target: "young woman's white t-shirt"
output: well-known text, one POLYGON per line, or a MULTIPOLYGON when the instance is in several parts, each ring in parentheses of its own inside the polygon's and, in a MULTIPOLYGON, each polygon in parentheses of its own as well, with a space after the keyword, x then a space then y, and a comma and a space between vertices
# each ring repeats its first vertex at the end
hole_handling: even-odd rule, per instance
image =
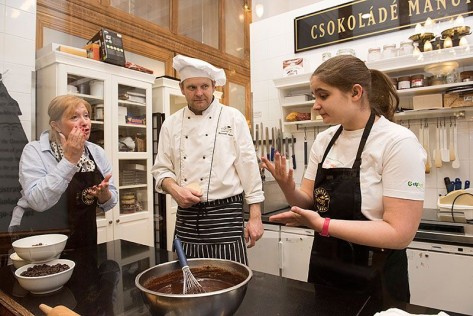
MULTIPOLYGON (((390 121, 381 116, 374 124, 369 135, 361 156, 360 187, 362 198, 362 213, 370 220, 383 219, 383 207, 382 200, 383 196, 415 200, 424 200, 425 169, 426 153, 413 132, 406 128, 390 121)), ((363 132, 362 129, 354 131, 343 131, 332 147, 323 164, 323 168, 352 168, 363 132)), ((312 146, 307 169, 304 176, 307 180, 315 180, 318 165, 321 161, 326 148, 339 126, 333 126, 318 134, 312 146)))

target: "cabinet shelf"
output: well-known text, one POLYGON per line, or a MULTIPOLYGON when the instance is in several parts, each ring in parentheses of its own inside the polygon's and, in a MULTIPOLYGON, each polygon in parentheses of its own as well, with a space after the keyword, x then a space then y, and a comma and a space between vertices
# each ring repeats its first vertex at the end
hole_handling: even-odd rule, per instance
POLYGON ((135 128, 139 128, 146 129, 147 126, 146 125, 134 124, 118 124, 119 127, 135 128))
POLYGON ((90 103, 94 104, 98 102, 103 102, 103 97, 99 97, 87 94, 75 93, 67 93, 70 95, 76 96, 85 100, 89 102, 90 103))
POLYGON ((118 103, 120 105, 126 105, 133 106, 146 107, 146 103, 134 102, 133 101, 119 100, 118 103))
POLYGON ((137 184, 133 185, 123 185, 119 186, 119 190, 131 189, 142 188, 147 188, 147 184, 137 184))
POLYGON ((423 119, 442 118, 447 117, 466 118, 471 120, 473 115, 473 107, 459 107, 455 108, 447 108, 427 110, 409 110, 395 114, 395 121, 399 122, 400 121, 412 119, 423 119))
MULTIPOLYGON (((454 61, 458 63, 460 68, 473 66, 473 46, 466 47, 457 47, 432 51, 423 53, 421 58, 415 57, 411 55, 397 57, 371 62, 366 62, 367 68, 381 70, 390 76, 394 77, 419 73, 425 73, 424 68, 429 65, 445 62, 454 61)), ((285 97, 310 92, 310 88, 309 84, 312 73, 304 73, 304 74, 289 76, 272 80, 279 93, 279 100, 282 111, 283 126, 295 128, 318 126, 328 126, 323 121, 317 120, 313 120, 290 122, 284 121, 287 114, 292 111, 305 112, 310 112, 314 102, 313 100, 293 103, 284 103, 285 97)), ((407 111, 395 114, 395 120, 400 121, 410 119, 432 118, 453 116, 459 118, 471 116, 472 108, 460 107, 456 108, 447 108, 427 110, 417 110, 407 111)), ((473 82, 459 82, 454 83, 406 89, 396 91, 402 100, 411 98, 416 96, 439 93, 444 93, 451 88, 472 85, 473 82)))

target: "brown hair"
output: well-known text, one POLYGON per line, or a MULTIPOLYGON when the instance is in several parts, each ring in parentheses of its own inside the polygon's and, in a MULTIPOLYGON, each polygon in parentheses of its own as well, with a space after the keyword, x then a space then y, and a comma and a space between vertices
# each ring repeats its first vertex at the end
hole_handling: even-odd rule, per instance
POLYGON ((59 142, 60 139, 58 133, 51 125, 51 121, 59 121, 63 118, 64 114, 70 113, 76 109, 79 105, 83 104, 87 109, 90 115, 92 111, 91 105, 85 100, 81 98, 71 95, 62 95, 56 97, 52 99, 48 107, 49 122, 50 126, 49 132, 50 136, 50 140, 54 141, 59 142))
POLYGON ((320 65, 311 76, 316 76, 323 82, 344 92, 348 92, 352 90, 354 85, 358 84, 362 86, 368 97, 369 104, 372 111, 377 115, 382 115, 392 121, 399 104, 399 97, 395 88, 387 75, 380 71, 373 69, 368 69, 363 61, 358 58, 351 55, 340 55, 329 59, 320 65))

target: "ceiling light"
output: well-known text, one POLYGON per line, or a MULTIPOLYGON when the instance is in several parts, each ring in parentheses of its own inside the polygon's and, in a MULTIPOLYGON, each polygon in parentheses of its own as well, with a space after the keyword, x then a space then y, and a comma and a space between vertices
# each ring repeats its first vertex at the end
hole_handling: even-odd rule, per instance
POLYGON ((255 9, 256 16, 260 18, 263 16, 264 12, 264 8, 263 4, 256 4, 255 9))

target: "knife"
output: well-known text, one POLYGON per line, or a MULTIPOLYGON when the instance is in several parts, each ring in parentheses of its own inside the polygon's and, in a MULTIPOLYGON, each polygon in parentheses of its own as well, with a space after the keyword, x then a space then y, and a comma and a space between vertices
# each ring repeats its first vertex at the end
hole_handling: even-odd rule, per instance
POLYGON ((276 128, 272 127, 272 131, 271 148, 271 161, 274 161, 275 145, 275 129, 276 128))
POLYGON ((291 134, 292 138, 292 156, 293 170, 297 169, 296 168, 295 150, 295 137, 292 135, 291 134))
POLYGON ((289 156, 289 141, 288 137, 286 137, 284 138, 285 150, 285 157, 288 158, 289 156))
MULTIPOLYGON (((308 164, 308 154, 307 147, 308 145, 307 140, 306 127, 304 130, 304 169, 306 169, 308 164)), ((314 129, 315 131, 315 128, 314 129)))
POLYGON ((264 138, 264 133, 263 124, 261 121, 260 126, 261 135, 260 140, 260 147, 261 149, 260 158, 264 156, 264 144, 263 146, 264 138))
MULTIPOLYGON (((257 156, 258 156, 259 144, 259 126, 260 125, 256 124, 255 129, 255 151, 257 156)), ((258 158, 259 160, 259 157, 258 158)))
POLYGON ((265 132, 266 136, 266 156, 268 160, 271 160, 270 153, 271 153, 270 149, 269 138, 269 128, 267 127, 265 128, 266 134, 265 132))

